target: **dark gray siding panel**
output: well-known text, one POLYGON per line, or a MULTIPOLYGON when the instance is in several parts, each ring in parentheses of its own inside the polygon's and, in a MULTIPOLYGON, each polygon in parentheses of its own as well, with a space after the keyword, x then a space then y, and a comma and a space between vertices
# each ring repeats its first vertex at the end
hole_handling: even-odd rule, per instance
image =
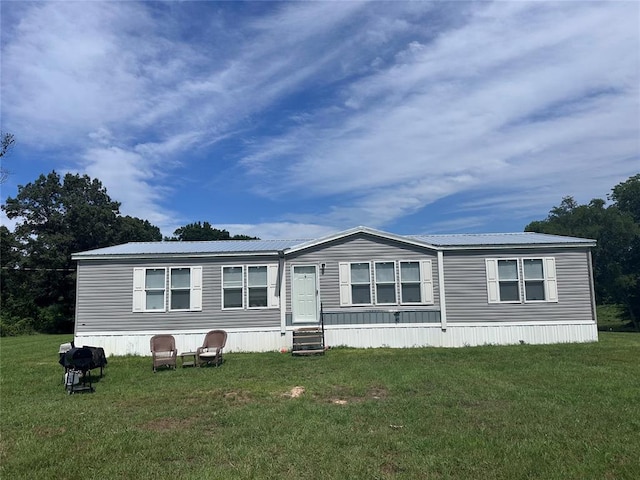
POLYGON ((592 320, 588 258, 588 252, 584 249, 522 249, 506 251, 444 252, 444 269, 447 315, 448 322, 536 321, 557 321, 592 320), (558 303, 488 304, 485 258, 522 258, 524 257, 555 257, 558 288, 558 303))
MULTIPOLYGON (((434 251, 427 249, 379 238, 364 234, 359 234, 322 245, 302 252, 288 259, 287 282, 287 312, 291 312, 291 265, 325 265, 324 274, 319 271, 319 282, 320 298, 325 310, 338 310, 345 307, 340 307, 339 288, 339 262, 360 262, 394 260, 432 260, 432 274, 434 289, 434 305, 424 307, 432 309, 439 304, 437 259, 434 251)), ((390 305, 382 306, 367 306, 362 308, 363 311, 379 310, 392 310, 405 308, 413 310, 421 308, 413 305, 405 307, 390 305)), ((395 297, 399 298, 399 290, 395 297)), ((354 306, 347 309, 353 310, 354 306)))
MULTIPOLYGON (((440 323, 440 312, 436 310, 420 310, 418 311, 400 311, 396 312, 386 311, 353 311, 349 312, 343 311, 338 311, 324 312, 324 322, 325 326, 343 325, 382 324, 389 324, 400 323, 404 324, 421 323, 440 323)), ((292 315, 287 313, 287 325, 292 327, 292 315)), ((302 327, 303 325, 296 323, 294 327, 302 327)))
POLYGON ((221 265, 277 264, 277 258, 256 257, 217 259, 198 258, 151 261, 131 260, 116 262, 108 260, 80 261, 78 265, 78 291, 76 321, 76 333, 115 331, 150 331, 203 330, 219 328, 243 328, 276 327, 280 326, 280 310, 276 308, 267 309, 221 310, 221 265), (134 267, 151 267, 161 267, 182 266, 203 266, 203 278, 202 311, 192 312, 184 312, 136 313, 132 312, 133 272, 134 267))

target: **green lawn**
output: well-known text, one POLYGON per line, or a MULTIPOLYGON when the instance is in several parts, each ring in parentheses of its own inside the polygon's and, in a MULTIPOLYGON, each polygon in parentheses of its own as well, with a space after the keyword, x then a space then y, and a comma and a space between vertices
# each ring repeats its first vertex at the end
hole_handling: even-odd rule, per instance
POLYGON ((610 332, 636 332, 636 331, 630 319, 625 317, 625 310, 623 306, 619 305, 598 305, 597 308, 598 330, 610 332))
POLYGON ((600 343, 588 344, 493 346, 456 349, 332 349, 323 357, 297 358, 281 353, 226 355, 223 367, 181 369, 152 373, 150 357, 111 357, 104 377, 95 383, 96 393, 66 395, 62 383, 62 368, 57 362, 59 344, 70 340, 70 336, 26 336, 0 339, 1 414, 0 477, 4 479, 119 479, 353 478, 486 479, 626 479, 640 478, 640 334, 600 333, 600 343), (298 398, 287 396, 298 385, 306 390, 298 398))

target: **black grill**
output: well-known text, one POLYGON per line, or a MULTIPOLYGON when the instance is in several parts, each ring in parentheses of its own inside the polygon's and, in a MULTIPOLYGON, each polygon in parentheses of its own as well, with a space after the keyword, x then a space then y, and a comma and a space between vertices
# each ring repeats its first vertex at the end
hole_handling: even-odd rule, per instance
POLYGON ((99 347, 85 347, 79 348, 73 347, 65 351, 61 351, 59 363, 65 368, 65 388, 70 394, 81 391, 94 391, 92 384, 91 369, 97 368, 101 369, 101 377, 103 369, 107 362, 103 349, 99 347))

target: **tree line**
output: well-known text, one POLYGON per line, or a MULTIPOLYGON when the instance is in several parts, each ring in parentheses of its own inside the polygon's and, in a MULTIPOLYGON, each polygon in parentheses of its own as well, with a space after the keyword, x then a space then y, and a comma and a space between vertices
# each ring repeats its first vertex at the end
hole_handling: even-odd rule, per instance
POLYGON ((580 205, 570 196, 564 197, 559 205, 551 209, 546 219, 532 222, 525 227, 525 231, 589 238, 597 241, 597 245, 593 250, 593 263, 596 300, 598 304, 617 304, 623 306, 625 314, 636 330, 640 332, 640 173, 615 186, 606 200, 598 198, 593 199, 587 204, 580 205))
MULTIPOLYGON (((2 207, 8 218, 19 220, 12 232, 5 226, 0 226, 0 335, 35 332, 56 333, 68 333, 73 331, 75 300, 76 266, 70 257, 74 253, 136 241, 163 241, 160 229, 146 220, 120 214, 120 203, 111 199, 100 181, 85 175, 66 174, 62 177, 54 171, 24 186, 19 186, 16 198, 9 197, 2 207)), ((256 238, 243 235, 231 236, 228 231, 214 228, 207 222, 195 222, 176 229, 172 237, 164 237, 166 241, 237 240, 256 238)))
MULTIPOLYGON (((173 236, 163 238, 160 229, 146 220, 120 214, 120 203, 111 199, 100 181, 84 175, 66 174, 63 178, 54 171, 18 188, 16 198, 8 198, 2 208, 9 219, 18 219, 14 231, 0 225, 0 335, 35 332, 68 333, 73 331, 75 302, 76 266, 70 254, 135 241, 192 241, 256 239, 243 235, 232 235, 226 230, 215 229, 209 222, 195 222, 176 229, 173 236)), ((598 241, 593 251, 596 299, 599 304, 613 303, 623 305, 628 317, 640 331, 640 173, 613 187, 608 200, 594 199, 585 205, 580 205, 571 197, 564 197, 559 206, 553 207, 546 219, 532 222, 525 227, 526 231, 591 238, 598 241)))

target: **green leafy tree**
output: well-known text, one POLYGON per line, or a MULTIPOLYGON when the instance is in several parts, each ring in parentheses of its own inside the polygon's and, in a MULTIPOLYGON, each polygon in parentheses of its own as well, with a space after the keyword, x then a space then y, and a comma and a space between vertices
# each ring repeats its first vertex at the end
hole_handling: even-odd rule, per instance
POLYGON ((2 335, 25 333, 30 333, 34 331, 34 321, 37 311, 35 304, 26 288, 29 282, 28 273, 20 268, 21 258, 20 245, 11 231, 4 226, 0 226, 0 326, 2 335))
MULTIPOLYGON (((627 307, 633 321, 637 329, 640 330, 640 234, 636 234, 635 237, 627 248, 625 262, 621 269, 621 274, 616 283, 621 292, 626 292, 624 303, 627 307)), ((610 199, 614 201, 616 207, 623 213, 628 215, 635 220, 636 227, 640 229, 640 174, 636 174, 613 188, 610 199)))
POLYGON ((208 222, 198 222, 188 224, 175 230, 173 237, 165 238, 165 240, 172 241, 205 241, 228 240, 246 240, 257 239, 257 237, 252 237, 244 235, 237 235, 231 236, 227 230, 220 230, 212 227, 212 225, 208 222))
POLYGON ((30 313, 34 330, 48 332, 72 332, 75 304, 75 263, 71 259, 72 253, 108 246, 131 240, 161 240, 160 230, 143 220, 119 216, 119 203, 111 199, 99 180, 90 178, 86 175, 66 174, 62 179, 55 171, 41 176, 35 182, 19 187, 17 197, 7 199, 3 208, 8 218, 19 220, 12 235, 2 231, 10 243, 10 250, 18 257, 8 256, 14 264, 3 265, 2 275, 7 277, 3 282, 3 323, 12 315, 13 323, 23 317, 18 308, 30 313))
POLYGON ((117 219, 118 223, 112 244, 118 244, 136 241, 141 242, 162 241, 162 235, 160 229, 152 224, 147 220, 143 220, 135 217, 126 216, 122 216, 117 219))
POLYGON ((604 199, 594 199, 585 205, 580 205, 571 197, 564 197, 559 206, 552 208, 546 220, 532 222, 525 227, 526 231, 591 238, 597 240, 597 245, 593 251, 595 288, 597 303, 617 303, 625 306, 629 317, 637 329, 640 329, 640 292, 640 228, 638 207, 640 203, 640 175, 636 175, 614 187, 610 198, 614 203, 608 206, 604 199))
POLYGON ((5 158, 9 153, 15 144, 15 138, 13 134, 7 133, 0 133, 0 184, 3 184, 9 176, 9 172, 6 168, 4 164, 5 158))
POLYGON ((622 211, 630 214, 634 219, 636 223, 640 223, 640 174, 630 177, 628 180, 617 185, 612 189, 612 193, 609 198, 614 201, 617 207, 622 211))

